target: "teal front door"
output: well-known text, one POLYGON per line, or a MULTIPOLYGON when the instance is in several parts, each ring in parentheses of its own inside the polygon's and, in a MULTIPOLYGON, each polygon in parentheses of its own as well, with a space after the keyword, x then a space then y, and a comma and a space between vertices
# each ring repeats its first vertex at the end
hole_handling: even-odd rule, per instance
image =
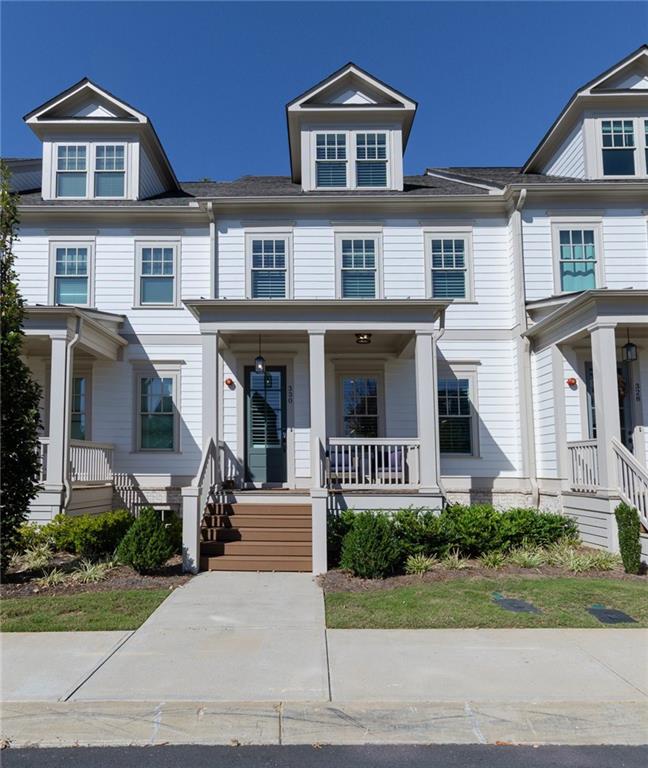
POLYGON ((246 474, 248 482, 262 484, 270 484, 285 483, 287 479, 286 438, 286 368, 282 366, 267 366, 265 373, 258 373, 251 367, 245 368, 246 474))

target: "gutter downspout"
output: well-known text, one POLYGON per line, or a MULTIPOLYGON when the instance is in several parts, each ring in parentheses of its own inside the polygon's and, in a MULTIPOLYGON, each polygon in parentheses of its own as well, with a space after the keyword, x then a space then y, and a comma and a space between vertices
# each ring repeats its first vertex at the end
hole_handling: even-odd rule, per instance
POLYGON ((65 417, 64 428, 64 446, 63 455, 64 459, 63 476, 64 493, 61 507, 61 511, 65 512, 71 499, 71 485, 69 475, 69 454, 70 450, 69 439, 71 428, 71 418, 70 413, 73 365, 73 349, 79 341, 83 319, 77 316, 76 323, 75 334, 71 340, 66 344, 66 362, 64 400, 64 413, 65 417))
POLYGON ((216 243, 215 220, 212 201, 208 201, 206 207, 207 214, 209 219, 209 231, 210 253, 210 286, 211 294, 210 298, 216 298, 218 294, 217 278, 218 272, 216 268, 216 243))
MULTIPOLYGON (((444 307, 439 314, 439 329, 436 335, 434 348, 435 352, 434 369, 435 375, 437 379, 437 389, 438 387, 438 369, 437 365, 438 343, 444 334, 446 329, 445 322, 446 310, 444 307)), ((441 467, 441 460, 439 436, 439 430, 437 427, 436 434, 436 450, 438 465, 438 472, 437 481, 442 498, 443 496, 442 506, 445 507, 447 503, 447 495, 442 482, 441 467)), ((437 411, 437 426, 439 422, 438 411, 437 411)), ((437 410, 438 408, 438 394, 437 396, 437 410)))
POLYGON ((531 489, 533 506, 539 507, 540 493, 537 478, 537 469, 535 445, 535 433, 533 411, 533 397, 530 341, 524 334, 528 328, 526 308, 525 274, 524 265, 524 240, 521 214, 527 199, 527 188, 522 188, 517 198, 512 218, 514 239, 513 244, 515 257, 514 264, 514 274, 516 281, 516 310, 519 333, 517 340, 517 353, 519 369, 519 395, 521 422, 523 437, 523 458, 531 489))

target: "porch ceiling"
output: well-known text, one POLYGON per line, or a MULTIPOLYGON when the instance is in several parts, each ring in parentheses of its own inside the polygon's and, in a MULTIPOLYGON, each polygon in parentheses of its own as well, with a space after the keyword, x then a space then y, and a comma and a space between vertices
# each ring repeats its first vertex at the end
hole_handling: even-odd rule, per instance
MULTIPOLYGON (((380 331, 371 333, 371 340, 369 344, 357 344, 356 333, 365 333, 365 329, 360 322, 356 331, 331 331, 326 334, 325 345, 326 354, 356 354, 368 357, 378 354, 392 354, 401 355, 413 339, 413 332, 396 332, 380 331)), ((304 331, 299 333, 275 331, 261 331, 257 333, 243 332, 238 333, 234 332, 223 333, 221 337, 224 345, 234 349, 239 348, 243 349, 256 350, 260 340, 262 350, 279 349, 284 350, 290 346, 308 343, 308 334, 304 331)))

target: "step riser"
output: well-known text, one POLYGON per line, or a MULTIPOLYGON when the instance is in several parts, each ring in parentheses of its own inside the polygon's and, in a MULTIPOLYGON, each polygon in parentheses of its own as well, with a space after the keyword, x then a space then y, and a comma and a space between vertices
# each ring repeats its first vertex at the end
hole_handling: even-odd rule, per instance
POLYGON ((240 530, 247 528, 305 528, 310 529, 312 522, 310 516, 280 516, 270 517, 250 515, 240 515, 225 516, 207 515, 203 519, 204 527, 213 528, 224 528, 228 529, 236 528, 240 530))
POLYGON ((311 548, 309 544, 286 544, 275 542, 268 543, 252 542, 211 542, 201 545, 201 555, 212 557, 221 556, 230 556, 234 557, 245 556, 267 556, 291 558, 296 557, 311 557, 311 548))
POLYGON ((212 513, 229 514, 246 514, 279 516, 300 515, 311 515, 312 509, 310 505, 277 505, 255 504, 225 504, 221 505, 207 504, 207 510, 212 513))
POLYGON ((310 558, 292 559, 288 558, 282 559, 278 558, 274 559, 254 558, 245 559, 224 556, 220 557, 200 557, 200 569, 204 571, 237 571, 286 572, 310 572, 312 568, 310 558))
POLYGON ((202 528, 202 541, 207 542, 215 541, 226 542, 240 541, 285 542, 311 542, 311 530, 306 528, 291 530, 276 528, 245 528, 241 529, 233 528, 202 528))

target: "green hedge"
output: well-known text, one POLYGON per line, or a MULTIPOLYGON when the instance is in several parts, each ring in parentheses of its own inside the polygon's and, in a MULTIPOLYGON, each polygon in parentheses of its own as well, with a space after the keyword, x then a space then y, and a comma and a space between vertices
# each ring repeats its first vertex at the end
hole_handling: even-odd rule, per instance
POLYGON ((631 574, 636 574, 640 573, 641 565, 641 547, 640 534, 641 530, 639 514, 636 509, 624 503, 622 503, 617 506, 615 513, 618 529, 620 552, 625 572, 631 574))
POLYGON ((159 513, 150 507, 142 509, 139 516, 130 528, 117 548, 116 556, 118 561, 132 567, 139 572, 146 572, 160 568, 171 556, 174 552, 174 543, 172 539, 173 532, 161 519, 159 513))
POLYGON ((418 555, 442 557, 451 551, 467 557, 476 557, 492 552, 506 552, 521 545, 546 546, 562 540, 578 540, 577 526, 572 519, 562 515, 541 512, 535 509, 519 508, 499 512, 491 504, 474 505, 449 505, 438 515, 429 510, 403 509, 391 515, 371 512, 355 513, 347 510, 340 515, 329 518, 328 542, 330 566, 340 565, 351 570, 358 576, 368 577, 370 571, 378 576, 401 569, 409 556, 418 555))
POLYGON ((84 557, 93 558, 111 556, 135 520, 128 510, 122 509, 95 515, 84 515, 76 516, 61 514, 57 515, 51 522, 42 527, 41 534, 45 539, 50 540, 56 549, 73 553, 84 557))

